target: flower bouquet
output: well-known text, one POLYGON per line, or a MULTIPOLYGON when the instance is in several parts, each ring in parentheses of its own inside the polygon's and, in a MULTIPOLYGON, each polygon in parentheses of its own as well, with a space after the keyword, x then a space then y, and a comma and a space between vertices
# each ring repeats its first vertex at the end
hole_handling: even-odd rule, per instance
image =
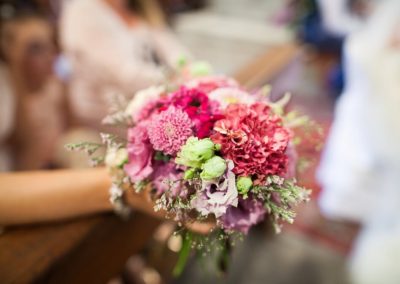
MULTIPOLYGON (((296 184, 294 177, 297 160, 292 126, 298 125, 303 119, 283 111, 287 96, 278 102, 273 103, 269 101, 267 87, 252 93, 247 92, 233 79, 221 76, 203 76, 167 86, 156 86, 140 91, 118 111, 105 119, 106 124, 125 125, 127 130, 126 139, 109 134, 102 134, 106 155, 93 159, 97 164, 103 162, 109 168, 115 187, 125 188, 127 183, 132 190, 140 191, 150 187, 149 196, 154 202, 154 210, 161 211, 181 225, 193 222, 212 221, 215 225, 209 235, 200 237, 183 229, 184 233, 181 257, 178 263, 183 263, 191 248, 210 250, 210 240, 217 242, 224 252, 231 242, 248 233, 251 228, 268 217, 278 232, 283 222, 293 223, 295 215, 293 206, 308 199, 309 192, 296 184)), ((84 143, 69 146, 73 149, 84 148, 92 154, 99 145, 84 143)), ((182 270, 182 265, 176 271, 182 270)))

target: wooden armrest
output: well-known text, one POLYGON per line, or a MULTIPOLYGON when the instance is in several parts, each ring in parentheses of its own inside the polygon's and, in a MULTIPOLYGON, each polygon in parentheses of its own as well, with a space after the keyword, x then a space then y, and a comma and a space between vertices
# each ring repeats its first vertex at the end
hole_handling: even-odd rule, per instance
POLYGON ((105 283, 111 278, 119 274, 129 256, 139 252, 151 237, 154 231, 161 221, 141 213, 135 213, 129 221, 124 221, 111 214, 82 218, 68 222, 9 228, 0 238, 0 275, 1 283, 92 283, 105 283))
POLYGON ((278 46, 270 48, 262 55, 256 57, 253 61, 239 69, 233 76, 239 83, 248 88, 253 88, 262 86, 266 82, 272 80, 274 76, 276 76, 298 55, 301 48, 299 45, 292 43, 287 44, 278 46))

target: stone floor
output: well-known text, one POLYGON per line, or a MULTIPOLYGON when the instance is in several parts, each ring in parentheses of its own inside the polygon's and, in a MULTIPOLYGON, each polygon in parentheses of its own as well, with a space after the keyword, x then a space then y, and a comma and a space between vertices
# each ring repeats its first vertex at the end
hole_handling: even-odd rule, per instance
POLYGON ((209 258, 203 263, 193 260, 184 273, 181 278, 174 282, 177 284, 183 284, 187 283, 194 284, 211 283, 244 284, 259 284, 263 283, 274 284, 347 284, 346 272, 343 263, 343 257, 339 254, 331 251, 327 252, 325 248, 316 244, 306 237, 300 234, 287 233, 276 236, 267 236, 263 231, 254 230, 245 241, 236 247, 232 257, 230 266, 227 275, 218 274, 215 269, 215 259, 209 258))

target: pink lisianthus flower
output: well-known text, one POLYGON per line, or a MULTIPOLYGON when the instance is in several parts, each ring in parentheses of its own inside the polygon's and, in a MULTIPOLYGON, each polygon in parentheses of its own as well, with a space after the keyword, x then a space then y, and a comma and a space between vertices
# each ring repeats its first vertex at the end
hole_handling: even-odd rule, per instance
POLYGON ((237 190, 235 176, 232 170, 234 166, 232 161, 227 161, 228 167, 224 175, 214 180, 207 181, 203 181, 201 191, 197 193, 197 197, 192 200, 192 206, 204 216, 211 214, 213 214, 218 218, 225 214, 228 208, 232 206, 237 206, 238 202, 238 192, 237 190))
POLYGON ((161 112, 150 119, 148 126, 148 135, 151 143, 154 147, 154 149, 169 155, 175 155, 185 143, 188 138, 193 135, 192 122, 186 112, 171 105, 167 110, 161 112))
POLYGON ((124 170, 130 178, 132 182, 138 182, 143 180, 149 177, 153 171, 152 163, 153 151, 152 145, 150 144, 147 132, 147 122, 142 122, 134 127, 128 130, 128 143, 127 147, 128 155, 128 163, 124 166, 124 170))
POLYGON ((229 230, 234 231, 238 231, 247 234, 251 227, 259 223, 264 220, 266 214, 266 210, 262 202, 250 196, 246 199, 240 198, 237 206, 232 206, 227 209, 225 214, 219 219, 223 228, 229 230))
POLYGON ((242 104, 233 104, 229 105, 225 112, 225 118, 216 122, 214 128, 215 132, 211 137, 213 142, 222 146, 221 151, 224 158, 232 160, 235 166, 233 170, 236 175, 243 176, 248 176, 285 175, 287 171, 287 166, 288 158, 286 154, 286 150, 290 139, 290 132, 282 126, 281 118, 273 114, 269 106, 264 103, 256 103, 250 106, 242 104))
POLYGON ((181 197, 185 196, 187 191, 183 184, 183 171, 177 170, 177 165, 171 162, 165 163, 160 162, 160 164, 156 166, 154 171, 152 175, 152 183, 156 191, 157 195, 160 195, 168 191, 172 197, 181 196, 181 197))

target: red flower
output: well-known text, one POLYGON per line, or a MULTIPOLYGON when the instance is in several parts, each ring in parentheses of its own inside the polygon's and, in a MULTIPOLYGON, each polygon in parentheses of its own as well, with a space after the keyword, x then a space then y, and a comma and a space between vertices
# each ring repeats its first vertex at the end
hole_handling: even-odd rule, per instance
POLYGON ((193 122, 195 126, 195 130, 196 136, 200 138, 204 138, 209 136, 214 126, 214 122, 224 117, 223 116, 215 113, 218 113, 219 106, 217 102, 209 100, 208 96, 203 92, 195 88, 190 89, 183 87, 171 95, 169 102, 169 104, 181 109, 187 113, 189 117, 193 122))
POLYGON ((224 157, 233 161, 235 166, 233 172, 240 176, 253 176, 262 181, 266 175, 284 175, 287 171, 288 158, 286 154, 286 149, 290 139, 290 134, 289 130, 283 127, 280 118, 273 113, 268 105, 264 103, 256 103, 250 106, 239 104, 233 104, 229 105, 225 112, 225 119, 220 120, 215 123, 214 129, 216 133, 210 136, 214 143, 221 144, 222 148, 221 151, 224 157))

